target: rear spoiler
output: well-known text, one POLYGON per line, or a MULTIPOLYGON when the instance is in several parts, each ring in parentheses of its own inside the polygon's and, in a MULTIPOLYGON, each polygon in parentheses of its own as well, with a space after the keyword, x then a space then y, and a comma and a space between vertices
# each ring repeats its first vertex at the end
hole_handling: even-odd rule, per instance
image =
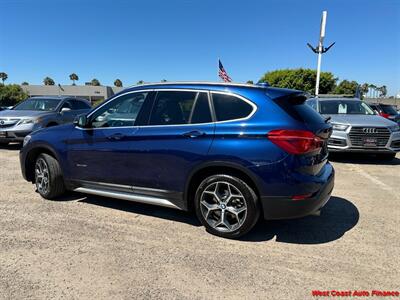
POLYGON ((303 92, 299 92, 295 91, 297 92, 293 92, 290 94, 288 94, 274 98, 271 99, 276 103, 280 105, 296 105, 303 104, 308 98, 307 94, 303 92))

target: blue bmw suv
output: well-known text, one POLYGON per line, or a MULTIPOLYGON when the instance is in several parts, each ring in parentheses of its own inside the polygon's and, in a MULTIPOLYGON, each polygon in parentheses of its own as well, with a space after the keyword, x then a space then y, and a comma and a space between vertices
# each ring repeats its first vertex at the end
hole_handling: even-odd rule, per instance
POLYGON ((306 97, 299 91, 252 85, 192 82, 194 83, 161 83, 138 86, 126 89, 84 115, 79 116, 73 124, 39 130, 26 137, 20 153, 20 162, 24 178, 36 185, 37 192, 45 199, 56 199, 67 191, 73 191, 164 206, 184 210, 193 210, 209 233, 228 238, 238 238, 252 229, 261 214, 265 220, 302 217, 321 209, 329 199, 334 185, 334 169, 328 161, 327 141, 332 131, 331 126, 316 112, 305 103, 306 97))

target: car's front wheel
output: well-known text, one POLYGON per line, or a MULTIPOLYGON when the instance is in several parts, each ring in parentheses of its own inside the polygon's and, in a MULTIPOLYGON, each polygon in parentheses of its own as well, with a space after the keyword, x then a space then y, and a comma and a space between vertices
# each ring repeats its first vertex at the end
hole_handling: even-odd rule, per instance
POLYGON ((42 153, 37 157, 35 164, 35 183, 37 191, 43 198, 52 200, 62 195, 65 191, 64 182, 61 169, 59 164, 57 160, 53 157, 47 154, 42 153))
POLYGON ((208 232, 215 235, 227 238, 237 238, 245 234, 252 229, 258 220, 260 212, 257 195, 251 187, 245 182, 239 178, 228 175, 219 174, 210 176, 203 180, 196 191, 195 200, 195 207, 197 216, 208 232))

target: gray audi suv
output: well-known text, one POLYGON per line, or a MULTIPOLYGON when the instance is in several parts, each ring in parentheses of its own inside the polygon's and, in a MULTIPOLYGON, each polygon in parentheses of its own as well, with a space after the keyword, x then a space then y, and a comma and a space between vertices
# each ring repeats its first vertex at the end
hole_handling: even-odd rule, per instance
POLYGON ((77 115, 82 114, 90 110, 91 106, 89 102, 83 99, 79 99, 70 97, 32 97, 22 102, 11 109, 0 111, 0 145, 6 145, 11 142, 23 142, 25 136, 32 132, 42 128, 68 123, 72 123, 74 119, 77 115))
POLYGON ((400 128, 398 124, 383 117, 378 115, 363 101, 359 99, 345 98, 311 98, 305 102, 329 120, 333 126, 333 132, 328 142, 328 147, 329 151, 342 152, 360 152, 377 154, 380 158, 390 160, 394 158, 396 153, 400 151, 400 128))

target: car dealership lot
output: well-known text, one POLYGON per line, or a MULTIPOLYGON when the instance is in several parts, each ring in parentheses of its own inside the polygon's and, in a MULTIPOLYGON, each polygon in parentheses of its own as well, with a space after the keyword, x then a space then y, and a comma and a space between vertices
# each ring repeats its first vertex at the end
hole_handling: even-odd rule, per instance
POLYGON ((392 162, 380 162, 370 158, 357 159, 353 156, 335 156, 336 182, 333 197, 319 218, 312 216, 298 220, 260 222, 252 232, 239 241, 227 240, 207 234, 193 215, 175 210, 111 199, 73 194, 59 202, 46 201, 33 191, 33 186, 22 179, 18 159, 18 146, 0 147, 0 299, 43 298, 96 298, 100 299, 145 297, 161 298, 261 298, 300 299, 311 298, 311 290, 398 290, 399 264, 400 209, 400 155, 392 162))

